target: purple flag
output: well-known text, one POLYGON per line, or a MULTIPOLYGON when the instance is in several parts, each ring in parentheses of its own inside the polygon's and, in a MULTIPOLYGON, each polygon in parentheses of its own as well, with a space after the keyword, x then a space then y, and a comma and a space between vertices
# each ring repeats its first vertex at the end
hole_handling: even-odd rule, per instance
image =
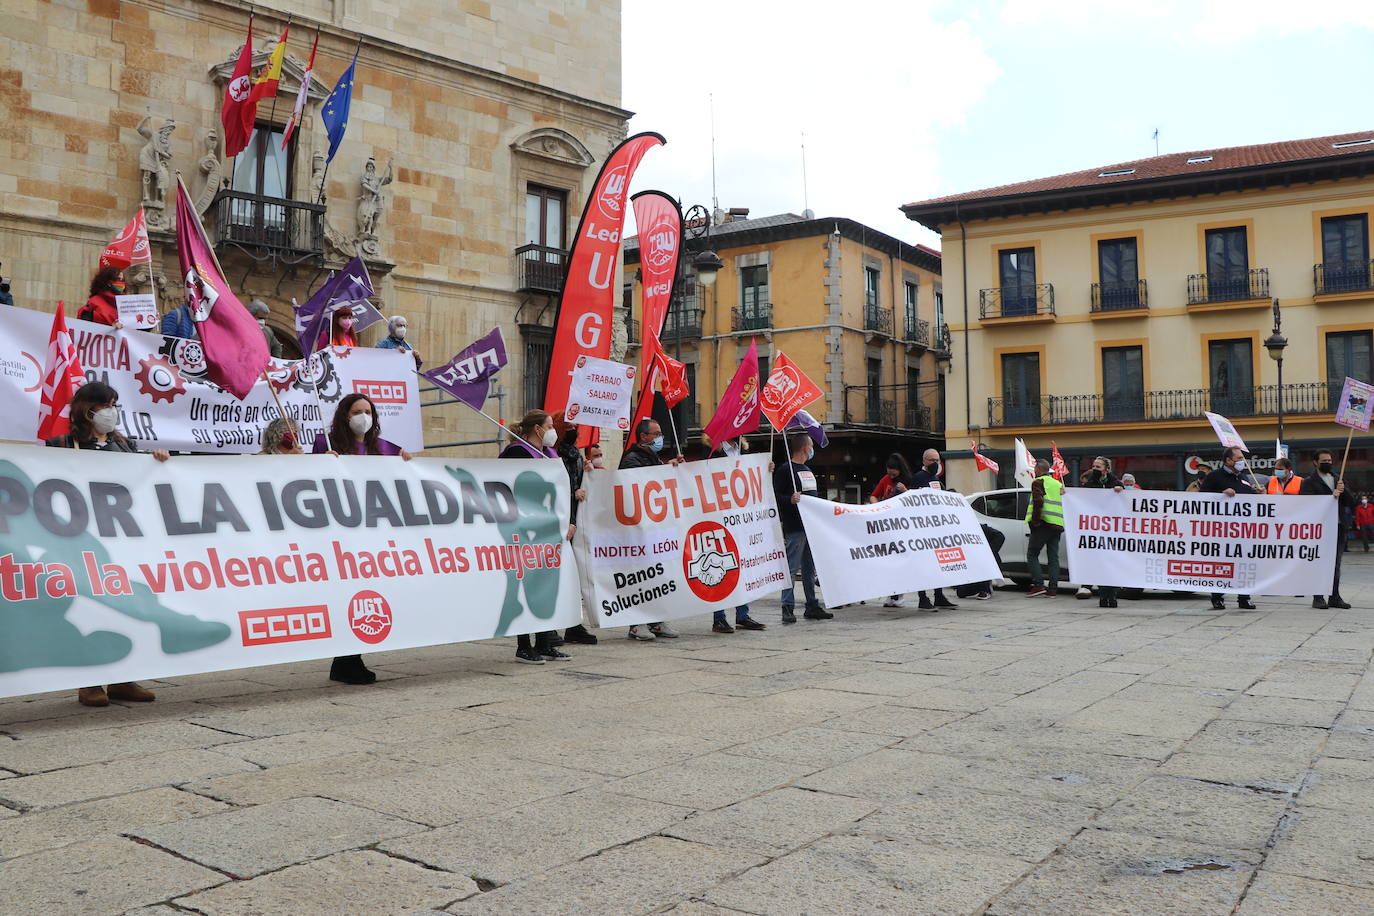
POLYGON ((362 259, 355 256, 343 269, 325 283, 307 302, 296 307, 296 330, 303 353, 316 352, 321 333, 329 326, 330 316, 340 308, 350 307, 354 315, 354 334, 361 332, 384 317, 368 300, 375 293, 368 272, 362 259))
POLYGON ((828 444, 828 437, 822 424, 817 421, 805 410, 798 410, 791 420, 785 426, 784 431, 803 430, 811 437, 817 448, 825 448, 828 444))
POLYGON ((507 363, 507 355, 502 332, 498 327, 461 351, 448 364, 420 373, 465 404, 480 412, 488 394, 490 378, 507 363))

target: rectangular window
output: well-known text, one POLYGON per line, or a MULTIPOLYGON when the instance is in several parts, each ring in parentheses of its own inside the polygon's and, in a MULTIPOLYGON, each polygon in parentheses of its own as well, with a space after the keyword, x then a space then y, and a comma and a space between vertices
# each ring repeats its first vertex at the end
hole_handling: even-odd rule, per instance
POLYGON ((566 191, 535 184, 528 184, 526 194, 525 239, 526 243, 564 251, 566 198, 566 191))
POLYGON ((766 384, 771 372, 771 356, 761 353, 758 356, 760 386, 766 384))
POLYGON ((702 427, 702 421, 698 416, 697 383, 697 365, 690 362, 684 365, 684 376, 688 385, 689 393, 673 410, 674 421, 677 425, 679 438, 686 439, 686 430, 702 427))
POLYGON ((1208 345, 1211 410, 1226 417, 1255 415, 1255 397, 1253 375, 1253 349, 1251 339, 1211 340, 1208 345))
POLYGON ((767 264, 740 268, 741 285, 742 283, 741 306, 742 314, 749 317, 760 317, 765 314, 770 301, 768 270, 767 264))
POLYGON ((1036 313, 1036 273, 1035 252, 1033 248, 999 250, 999 277, 1001 292, 1002 315, 1024 315, 1036 313))
POLYGON ((865 305, 868 310, 876 310, 879 304, 880 272, 877 268, 866 267, 864 271, 865 287, 865 305))
POLYGON ((1322 241, 1322 256, 1320 292, 1327 293, 1360 291, 1371 288, 1370 258, 1368 235, 1368 222, 1366 214, 1352 214, 1321 219, 1322 241))
POLYGON ((1335 332, 1326 334, 1326 379, 1328 386, 1329 409, 1336 411, 1345 377, 1361 380, 1369 380, 1374 369, 1374 362, 1371 357, 1372 332, 1367 330, 1361 331, 1335 332))
POLYGON ((1246 226, 1205 230, 1205 243, 1207 262, 1207 302, 1228 301, 1251 298, 1246 226))
POLYGON ((935 308, 934 319, 935 323, 934 332, 938 336, 943 329, 945 321, 944 311, 943 294, 942 287, 935 286, 934 299, 935 308))
POLYGON ((1041 422, 1040 359, 1038 352, 1003 354, 1001 358, 1004 419, 1005 425, 1035 425, 1041 422))
POLYGON ((907 280, 904 284, 904 298, 906 339, 915 340, 919 338, 918 329, 918 285, 907 280))
POLYGON ((879 425, 882 421, 882 405, 881 401, 882 385, 882 359, 869 357, 866 362, 867 404, 866 422, 879 425))
POLYGON ((229 239, 276 247, 288 247, 291 240, 287 208, 276 201, 288 199, 291 177, 291 157, 295 144, 290 142, 286 151, 281 148, 283 129, 260 123, 255 128, 248 144, 234 161, 231 191, 266 199, 230 199, 227 232, 229 239))
POLYGON ((1104 419, 1108 421, 1140 419, 1144 416, 1144 397, 1143 352, 1140 346, 1102 348, 1104 419))
POLYGON ((920 371, 919 367, 908 366, 906 370, 906 428, 912 429, 931 430, 929 412, 921 400, 920 371))
POLYGON ((532 327, 524 328, 525 346, 524 404, 531 405, 542 404, 547 375, 551 359, 553 335, 551 327, 532 327))
POLYGON ((1137 241, 1134 237, 1098 241, 1099 278, 1099 308, 1103 310, 1140 308, 1137 245, 1137 241))

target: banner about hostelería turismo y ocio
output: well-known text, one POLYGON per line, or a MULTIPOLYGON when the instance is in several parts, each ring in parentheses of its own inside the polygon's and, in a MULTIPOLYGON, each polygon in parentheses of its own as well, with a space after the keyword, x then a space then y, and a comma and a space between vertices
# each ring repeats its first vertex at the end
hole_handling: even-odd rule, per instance
POLYGON ((787 583, 788 571, 766 454, 617 471, 592 471, 586 478, 587 499, 579 508, 576 543, 587 617, 606 627, 651 623, 739 605, 757 598, 776 595, 787 583))
POLYGON ((1331 588, 1338 541, 1336 500, 1328 496, 1254 496, 1158 491, 1123 491, 1070 488, 1065 491, 1065 549, 1075 581, 1131 587, 1281 595, 1326 594, 1331 588))
POLYGON ((155 460, 150 456, 0 444, 0 696, 512 635, 572 625, 581 619, 576 566, 565 539, 570 497, 566 472, 559 460, 449 460, 322 456, 236 456, 155 460))
MULTIPOLYGON (((86 379, 104 381, 118 391, 121 411, 119 431, 142 449, 234 454, 259 452, 261 429, 278 415, 273 389, 286 411, 298 421, 306 446, 331 423, 334 409, 345 395, 359 391, 373 399, 385 438, 413 452, 423 447, 414 359, 404 351, 367 348, 332 348, 321 351, 309 361, 274 361, 268 368, 268 381, 259 381, 242 401, 208 381, 204 351, 198 340, 125 330, 68 318, 67 323, 86 379)), ((0 310, 0 439, 34 441, 38 424, 38 410, 52 315, 8 306, 0 310)))
POLYGON ((976 517, 963 496, 942 490, 918 489, 878 503, 862 505, 842 504, 803 495, 799 507, 825 600, 830 607, 891 595, 994 579, 1001 574, 976 517))

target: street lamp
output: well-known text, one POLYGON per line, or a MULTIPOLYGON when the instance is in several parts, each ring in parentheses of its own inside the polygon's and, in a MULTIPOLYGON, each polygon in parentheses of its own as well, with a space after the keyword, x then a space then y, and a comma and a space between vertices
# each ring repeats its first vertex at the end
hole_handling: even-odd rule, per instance
POLYGON ((1277 366, 1278 398, 1277 402, 1278 412, 1278 436, 1279 444, 1283 445, 1284 435, 1284 398, 1283 375, 1283 360, 1284 350, 1288 345, 1288 341, 1281 333, 1281 315, 1279 298, 1274 298, 1273 303, 1274 329, 1271 335, 1264 341, 1264 345, 1272 359, 1276 360, 1277 366))

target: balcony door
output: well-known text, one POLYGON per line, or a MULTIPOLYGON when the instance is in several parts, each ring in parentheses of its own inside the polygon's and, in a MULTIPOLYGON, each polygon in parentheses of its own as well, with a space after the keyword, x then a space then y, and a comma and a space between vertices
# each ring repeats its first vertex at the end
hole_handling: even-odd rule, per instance
POLYGON ((289 199, 291 175, 291 154, 294 143, 282 148, 283 129, 263 123, 256 126, 247 146, 234 160, 231 190, 257 199, 239 197, 229 200, 227 230, 233 240, 282 248, 289 246, 289 207, 279 202, 289 199))
POLYGON ((866 421, 871 424, 882 424, 882 405, 881 401, 882 383, 882 359, 869 357, 866 362, 867 406, 866 421))
POLYGON ((1246 299, 1251 297, 1249 274, 1247 231, 1244 226, 1206 230, 1205 241, 1207 261, 1207 301, 1215 302, 1246 299))
POLYGON ((1255 398, 1253 368, 1253 349, 1251 339, 1211 340, 1208 345, 1211 410, 1226 417, 1241 416, 1252 416, 1255 412, 1255 398))
POLYGON ((525 204, 525 246, 522 251, 525 287, 542 290, 559 290, 562 277, 565 245, 566 191, 532 183, 527 185, 525 204))
POLYGON ((1325 340, 1326 352, 1326 379, 1328 387, 1328 408, 1333 411, 1337 409, 1345 378, 1349 377, 1364 381, 1370 381, 1374 366, 1371 356, 1372 334, 1369 330, 1328 333, 1325 340))
POLYGON ((999 251, 999 274, 1002 315, 1027 315, 1036 313, 1036 269, 1035 252, 1032 248, 999 251))
POLYGON ((1100 308, 1104 310, 1138 308, 1140 304, 1138 277, 1137 243, 1135 238, 1101 240, 1098 244, 1100 308))
POLYGON ((1322 283, 1320 291, 1326 293, 1351 292, 1370 288, 1370 259, 1368 235, 1368 220, 1366 214, 1352 214, 1321 219, 1322 241, 1322 283))
POLYGON ((1102 348, 1104 418, 1107 422, 1141 419, 1144 415, 1144 397, 1143 352, 1140 346, 1102 348))
POLYGON ((1002 354, 1002 391, 1004 410, 1004 421, 1006 425, 1038 425, 1041 418, 1040 355, 1033 353, 1002 354))
POLYGON ((770 296, 768 270, 768 265, 757 265, 740 268, 741 286, 741 330, 766 329, 770 325, 769 316, 770 296))

